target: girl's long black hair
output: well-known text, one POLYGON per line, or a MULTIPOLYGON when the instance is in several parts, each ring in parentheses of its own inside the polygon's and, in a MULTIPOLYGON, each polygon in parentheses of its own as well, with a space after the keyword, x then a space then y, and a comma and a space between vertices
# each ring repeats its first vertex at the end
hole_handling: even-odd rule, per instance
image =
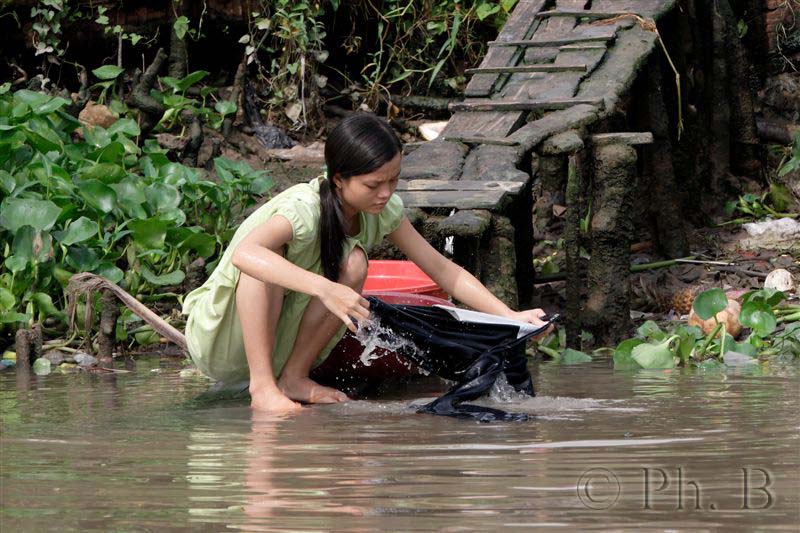
POLYGON ((331 281, 336 281, 339 276, 345 237, 345 223, 340 198, 335 189, 334 176, 344 180, 354 176, 370 173, 391 160, 401 151, 402 146, 396 135, 386 122, 371 114, 365 113, 358 113, 345 118, 332 130, 325 144, 325 158, 328 178, 322 181, 320 185, 321 217, 320 221, 321 241, 321 263, 324 276, 331 281))

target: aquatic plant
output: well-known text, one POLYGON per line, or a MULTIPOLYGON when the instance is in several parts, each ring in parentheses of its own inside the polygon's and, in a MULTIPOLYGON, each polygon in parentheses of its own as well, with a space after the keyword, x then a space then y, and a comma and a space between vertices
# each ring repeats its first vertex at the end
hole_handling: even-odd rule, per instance
MULTIPOLYGON (((271 188, 272 181, 265 171, 255 171, 247 163, 215 158, 213 174, 171 161, 164 150, 150 138, 139 147, 140 127, 131 118, 120 118, 107 129, 97 126, 87 127, 64 111, 69 101, 24 89, 11 94, 7 84, 0 86, 0 233, 2 264, 0 268, 0 330, 49 318, 65 323, 63 289, 74 272, 98 273, 141 298, 156 297, 168 287, 182 284, 188 264, 197 258, 204 258, 212 269, 219 250, 231 239, 235 219, 271 188)), ((179 91, 191 84, 179 79, 174 85, 179 91)))
POLYGON ((701 293, 694 299, 693 310, 704 320, 715 320, 717 325, 706 335, 699 327, 679 324, 666 331, 653 321, 648 321, 638 328, 636 337, 622 341, 616 348, 613 355, 614 365, 616 369, 661 369, 692 364, 703 366, 713 366, 725 361, 725 356, 731 352, 757 359, 770 357, 791 358, 800 357, 800 305, 781 305, 787 297, 783 292, 770 289, 763 289, 749 292, 742 296, 742 304, 738 322, 750 331, 740 343, 726 331, 725 325, 717 320, 716 316, 728 306, 727 298, 721 289, 715 288, 701 293))

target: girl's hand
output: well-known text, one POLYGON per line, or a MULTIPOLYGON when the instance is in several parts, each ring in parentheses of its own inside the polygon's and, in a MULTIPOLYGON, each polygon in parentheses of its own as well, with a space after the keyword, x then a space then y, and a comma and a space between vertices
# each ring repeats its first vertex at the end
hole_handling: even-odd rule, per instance
MULTIPOLYGON (((531 324, 535 326, 541 326, 547 323, 547 322, 541 318, 547 315, 542 309, 534 309, 516 312, 512 312, 510 318, 531 324)), ((535 341, 550 333, 554 330, 554 326, 551 324, 544 332, 534 337, 535 341)))
POLYGON ((368 320, 370 316, 369 307, 369 302, 358 293, 346 285, 332 282, 319 296, 320 300, 330 312, 337 316, 348 328, 351 332, 355 333, 358 329, 351 319, 351 317, 356 320, 368 320))

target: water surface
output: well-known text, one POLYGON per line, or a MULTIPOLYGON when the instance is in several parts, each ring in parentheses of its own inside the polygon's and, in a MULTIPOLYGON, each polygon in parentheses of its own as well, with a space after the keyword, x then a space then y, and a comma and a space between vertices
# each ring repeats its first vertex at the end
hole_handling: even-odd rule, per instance
POLYGON ((509 404, 487 399, 486 404, 539 415, 532 422, 484 424, 414 413, 408 405, 441 393, 446 386, 432 378, 378 392, 376 396, 335 406, 315 406, 287 418, 253 414, 243 401, 207 403, 195 400, 210 384, 202 378, 181 378, 178 360, 138 359, 134 372, 114 375, 57 374, 20 381, 12 371, 0 374, 1 447, 0 528, 4 531, 83 530, 397 530, 487 530, 491 528, 638 528, 713 529, 721 527, 795 530, 800 519, 800 368, 766 364, 715 372, 696 370, 615 372, 608 361, 567 367, 545 362, 531 364, 539 397, 509 404))

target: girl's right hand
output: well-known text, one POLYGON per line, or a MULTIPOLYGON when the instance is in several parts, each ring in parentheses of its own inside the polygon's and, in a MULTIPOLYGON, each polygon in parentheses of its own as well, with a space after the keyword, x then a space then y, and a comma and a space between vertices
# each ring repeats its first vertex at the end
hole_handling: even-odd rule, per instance
POLYGON ((358 293, 349 287, 338 283, 332 282, 319 297, 321 301, 329 311, 338 317, 348 328, 351 332, 355 333, 358 329, 351 318, 358 320, 368 320, 370 316, 369 307, 369 302, 358 293))

